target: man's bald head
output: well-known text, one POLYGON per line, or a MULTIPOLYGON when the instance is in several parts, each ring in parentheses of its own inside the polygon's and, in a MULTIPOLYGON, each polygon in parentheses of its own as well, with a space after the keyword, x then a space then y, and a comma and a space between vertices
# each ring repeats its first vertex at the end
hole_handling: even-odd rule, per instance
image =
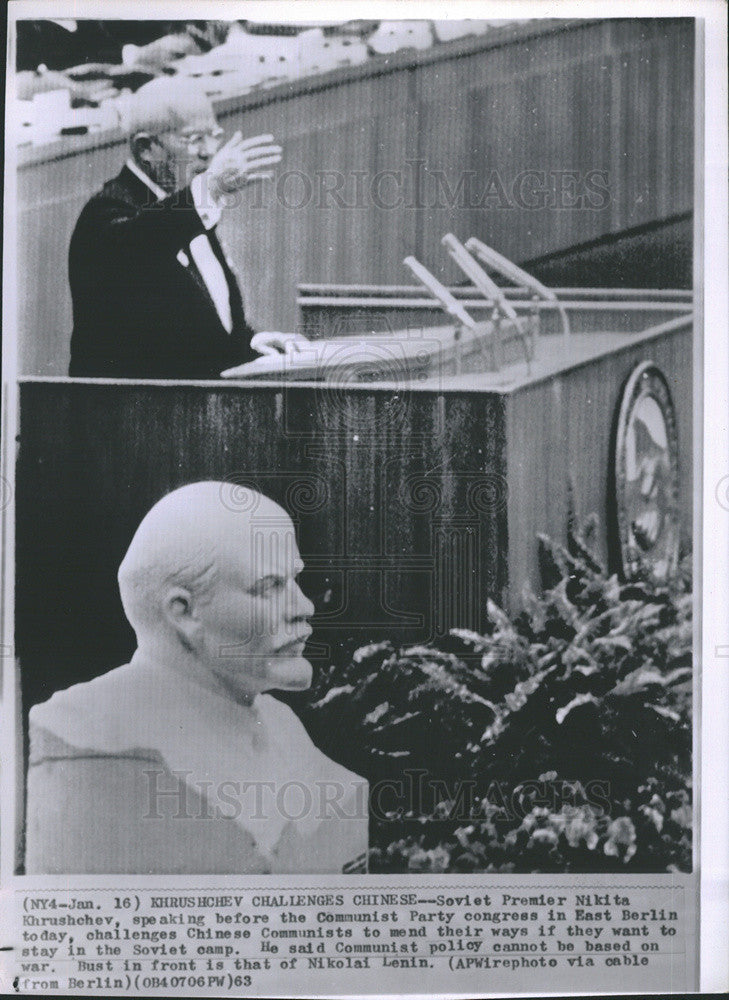
POLYGON ((179 131, 189 124, 201 121, 214 121, 214 113, 211 103, 202 89, 195 81, 162 76, 154 79, 140 87, 130 98, 125 115, 126 130, 130 138, 141 132, 157 135, 167 131, 179 131))
POLYGON ((186 485, 166 495, 149 510, 137 529, 119 569, 118 578, 124 611, 138 635, 161 627, 165 594, 175 587, 186 589, 197 600, 204 601, 222 575, 232 572, 245 573, 254 583, 256 575, 265 571, 272 547, 289 548, 295 544, 292 523, 287 513, 276 503, 254 490, 231 483, 208 481, 186 485))
POLYGON ((131 156, 137 166, 154 182, 168 194, 187 187, 196 175, 207 169, 221 141, 222 132, 217 123, 211 103, 195 81, 160 77, 144 85, 131 97, 125 116, 126 129, 129 135, 131 156))

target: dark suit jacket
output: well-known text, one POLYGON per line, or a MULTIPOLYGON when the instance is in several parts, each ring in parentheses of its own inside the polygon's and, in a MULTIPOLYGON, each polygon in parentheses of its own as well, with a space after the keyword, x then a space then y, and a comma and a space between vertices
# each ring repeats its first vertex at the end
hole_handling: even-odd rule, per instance
POLYGON ((206 231, 194 206, 189 187, 161 201, 126 166, 117 177, 107 183, 83 208, 72 236, 69 254, 69 274, 73 304, 70 376, 141 378, 217 378, 223 369, 256 358, 249 344, 253 332, 246 323, 240 291, 213 229, 207 231, 213 251, 223 267, 229 290, 233 327, 230 335, 221 323, 214 304, 189 252, 190 240, 206 231), (177 257, 182 250, 190 263, 187 267, 177 257))

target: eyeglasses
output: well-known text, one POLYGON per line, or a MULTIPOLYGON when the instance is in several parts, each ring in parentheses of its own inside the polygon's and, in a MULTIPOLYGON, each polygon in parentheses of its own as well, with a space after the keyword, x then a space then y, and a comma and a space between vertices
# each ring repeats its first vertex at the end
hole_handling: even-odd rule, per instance
POLYGON ((207 131, 196 131, 188 133, 184 133, 170 132, 169 135, 173 136, 177 143, 186 147, 187 151, 192 154, 197 153, 203 148, 217 150, 222 144, 225 137, 225 133, 222 127, 207 131))

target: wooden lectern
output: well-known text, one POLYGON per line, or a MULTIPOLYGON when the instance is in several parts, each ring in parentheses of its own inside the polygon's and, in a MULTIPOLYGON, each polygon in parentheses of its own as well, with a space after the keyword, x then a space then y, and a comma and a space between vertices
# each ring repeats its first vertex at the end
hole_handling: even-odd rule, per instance
POLYGON ((692 302, 689 292, 559 289, 558 305, 523 285, 501 290, 502 305, 471 284, 448 292, 464 314, 445 313, 431 294, 408 288, 307 286, 300 291, 302 326, 339 334, 313 340, 301 355, 259 359, 233 379, 200 383, 27 379, 20 385, 20 440, 17 483, 17 641, 30 703, 127 660, 134 642, 119 605, 116 570, 140 518, 161 495, 185 482, 222 478, 257 488, 283 505, 293 517, 306 570, 301 583, 316 605, 313 660, 324 665, 384 636, 402 644, 432 640, 453 627, 484 628, 487 598, 514 609, 526 587, 539 588, 537 533, 564 539, 569 516, 599 515, 602 555, 616 571, 630 567, 630 545, 647 545, 666 524, 690 538, 692 506, 692 302))

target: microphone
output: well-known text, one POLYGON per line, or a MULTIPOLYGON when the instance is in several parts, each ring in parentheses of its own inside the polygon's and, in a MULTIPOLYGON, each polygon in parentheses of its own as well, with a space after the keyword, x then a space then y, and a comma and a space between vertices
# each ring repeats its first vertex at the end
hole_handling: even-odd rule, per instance
POLYGON ((466 242, 465 246, 477 256, 488 266, 498 271, 515 284, 524 286, 543 299, 554 304, 560 315, 565 336, 569 336, 570 330, 569 322, 566 312, 553 291, 544 285, 534 277, 504 256, 475 237, 470 237, 466 242))

